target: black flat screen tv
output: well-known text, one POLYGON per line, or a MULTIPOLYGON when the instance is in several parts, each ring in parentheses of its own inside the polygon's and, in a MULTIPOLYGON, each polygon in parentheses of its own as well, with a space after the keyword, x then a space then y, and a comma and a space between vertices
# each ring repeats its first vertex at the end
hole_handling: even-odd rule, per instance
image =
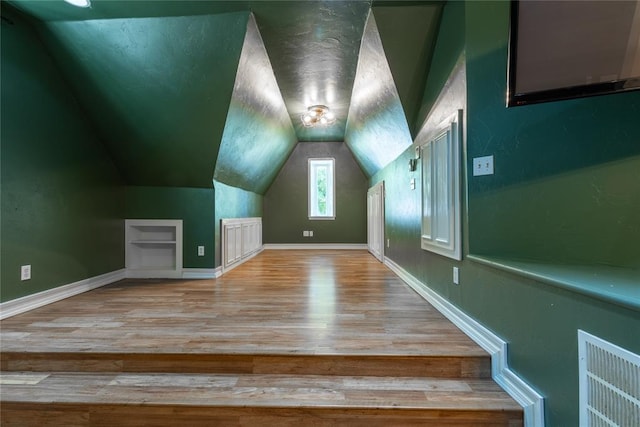
POLYGON ((640 0, 558 1, 512 0, 509 47, 507 107, 634 90, 640 89, 640 0))

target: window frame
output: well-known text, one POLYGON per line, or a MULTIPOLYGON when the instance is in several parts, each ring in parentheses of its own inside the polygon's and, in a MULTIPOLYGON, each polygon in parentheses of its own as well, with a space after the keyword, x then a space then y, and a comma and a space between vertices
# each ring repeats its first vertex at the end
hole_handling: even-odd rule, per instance
POLYGON ((335 158, 308 158, 308 183, 307 187, 308 205, 308 220, 335 220, 336 216, 336 196, 335 163, 335 158), (330 215, 314 215, 313 202, 315 184, 317 178, 315 174, 316 167, 314 167, 314 164, 320 165, 324 164, 329 165, 330 170, 328 175, 327 192, 327 200, 331 199, 331 210, 330 215))
POLYGON ((462 260, 461 217, 461 165, 462 127, 463 111, 459 110, 430 131, 424 138, 425 142, 420 147, 422 188, 421 207, 421 248, 457 260, 462 260), (447 182, 442 182, 443 166, 446 166, 445 173, 447 182), (438 161, 446 157, 445 164, 438 161), (447 142, 443 150, 442 142, 447 142))

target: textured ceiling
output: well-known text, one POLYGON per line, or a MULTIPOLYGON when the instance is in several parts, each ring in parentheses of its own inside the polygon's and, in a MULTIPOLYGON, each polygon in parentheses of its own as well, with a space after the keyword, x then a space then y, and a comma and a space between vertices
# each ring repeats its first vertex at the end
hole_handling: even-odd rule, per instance
POLYGON ((354 87, 345 142, 353 152, 354 156, 367 176, 371 176, 392 161, 411 145, 412 140, 407 121, 384 52, 373 14, 371 14, 366 24, 354 87))
POLYGON ((292 151, 297 141, 295 133, 284 102, 279 90, 273 71, 253 15, 249 19, 233 91, 214 175, 215 180, 261 194, 265 192, 292 151))
MULTIPOLYGON (((180 1, 93 0, 90 9, 78 9, 59 0, 12 0, 8 1, 32 17, 42 39, 65 74, 79 102, 130 184, 210 187, 214 172, 225 183, 261 193, 285 159, 294 141, 346 141, 363 167, 370 176, 397 154, 397 141, 374 141, 378 137, 390 138, 401 133, 400 145, 405 145, 406 128, 413 130, 421 125, 414 119, 420 107, 442 3, 431 1, 373 2, 368 0, 340 1, 180 1), (358 104, 354 110, 354 99, 366 99, 356 83, 356 70, 378 61, 388 62, 386 75, 371 75, 387 88, 385 106, 358 104), (325 103, 337 113, 336 124, 323 128, 304 128, 299 117, 308 104, 325 103), (363 57, 360 46, 371 9, 380 25, 381 44, 374 55, 378 59, 363 57), (390 132, 362 132, 360 127, 377 126, 381 111, 394 112, 383 122, 390 132), (247 47, 247 39, 264 41, 262 47, 247 47), (258 141, 283 142, 277 149, 258 141)), ((379 102, 381 97, 373 97, 370 102, 379 102)))
POLYGON ((306 1, 289 3, 285 2, 256 3, 253 8, 282 93, 298 137, 299 141, 343 141, 363 30, 370 8, 369 1, 333 2, 306 1), (305 128, 301 122, 300 117, 307 107, 316 104, 328 105, 336 115, 337 120, 334 125, 326 127, 305 128))

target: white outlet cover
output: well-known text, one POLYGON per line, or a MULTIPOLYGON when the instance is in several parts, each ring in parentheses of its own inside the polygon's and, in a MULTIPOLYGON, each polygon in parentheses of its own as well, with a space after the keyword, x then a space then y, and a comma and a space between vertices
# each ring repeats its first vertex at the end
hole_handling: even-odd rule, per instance
POLYGON ((453 267, 453 283, 457 285, 458 283, 459 285, 459 268, 457 267, 453 267))
POLYGON ((309 237, 309 231, 305 231, 307 230, 303 231, 303 237, 309 237))
POLYGON ((25 265, 21 266, 21 279, 22 281, 31 279, 31 265, 25 265))
POLYGON ((198 256, 204 256, 205 254, 205 247, 203 246, 198 246, 198 256))
POLYGON ((481 157, 473 158, 473 176, 492 175, 494 174, 494 156, 493 155, 489 156, 485 156, 481 157))
POLYGON ((314 232, 312 230, 310 231, 309 232, 309 237, 313 237, 314 233, 313 235, 314 232))

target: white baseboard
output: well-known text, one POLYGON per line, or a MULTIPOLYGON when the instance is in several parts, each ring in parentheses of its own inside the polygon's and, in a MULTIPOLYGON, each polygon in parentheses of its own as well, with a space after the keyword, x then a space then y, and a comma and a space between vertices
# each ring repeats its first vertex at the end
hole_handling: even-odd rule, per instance
POLYGON ((256 256, 260 253, 265 249, 264 245, 262 245, 255 251, 247 255, 236 262, 228 266, 222 266, 218 267, 220 270, 220 276, 239 266, 256 256))
POLYGON ((8 301, 0 304, 0 319, 5 319, 66 298, 121 280, 126 278, 126 270, 122 269, 61 286, 34 294, 8 301))
POLYGON ((508 347, 506 342, 431 289, 390 259, 385 257, 385 264, 413 289, 473 340, 491 355, 492 365, 492 377, 507 393, 523 407, 525 427, 544 427, 544 398, 528 384, 508 368, 508 360, 507 355, 508 347))
POLYGON ((222 270, 221 266, 216 268, 207 269, 201 268, 183 268, 182 273, 182 279, 214 279, 220 277, 222 274, 222 270))
POLYGON ((350 244, 312 243, 307 244, 264 244, 264 249, 285 250, 324 250, 322 249, 331 250, 367 250, 368 247, 367 244, 350 244))

